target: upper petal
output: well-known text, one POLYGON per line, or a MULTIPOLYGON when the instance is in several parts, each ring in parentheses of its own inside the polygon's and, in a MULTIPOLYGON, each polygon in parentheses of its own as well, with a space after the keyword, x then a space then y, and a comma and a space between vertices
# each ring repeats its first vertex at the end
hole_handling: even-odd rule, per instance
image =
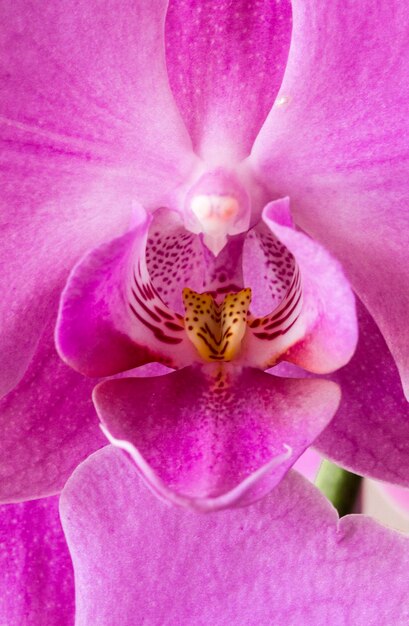
POLYGON ((215 515, 197 515, 164 506, 153 498, 135 477, 132 468, 117 451, 107 448, 88 459, 75 473, 68 483, 61 499, 61 512, 64 529, 73 559, 77 594, 77 625, 84 626, 90 624, 131 626, 142 621, 151 624, 178 624, 228 626, 284 624, 288 626, 342 624, 361 626, 369 624, 405 624, 408 610, 409 538, 382 527, 365 516, 347 516, 338 521, 335 511, 319 491, 295 474, 289 475, 274 492, 253 506, 220 512, 215 515))
POLYGON ((1 6, 0 65, 0 185, 2 190, 0 204, 0 290, 2 295, 0 308, 2 365, 0 393, 6 393, 22 376, 33 354, 53 303, 70 269, 87 248, 123 231, 129 220, 132 200, 135 196, 148 202, 178 185, 191 165, 190 141, 181 122, 168 86, 163 50, 163 23, 167 3, 159 1, 111 3, 82 0, 73 8, 70 2, 34 4, 6 0, 1 6))
POLYGON ((149 2, 126 0, 119 5, 113 0, 78 0, 74 11, 69 0, 42 5, 30 4, 23 0, 6 0, 1 7, 2 32, 0 41, 2 71, 0 108, 4 145, 15 158, 17 150, 21 153, 20 162, 24 162, 24 155, 32 157, 32 167, 36 158, 73 162, 122 170, 122 175, 131 174, 135 186, 144 194, 138 198, 144 201, 159 193, 153 182, 166 173, 170 182, 179 176, 189 154, 190 142, 169 89, 164 54, 164 22, 167 5, 166 0, 153 0, 149 2))
POLYGON ((409 326, 404 323, 409 305, 409 281, 407 255, 409 241, 408 182, 409 133, 406 113, 409 99, 408 5, 405 1, 374 3, 368 0, 359 3, 336 1, 329 3, 295 0, 293 4, 294 26, 289 60, 279 97, 257 139, 252 153, 252 163, 274 194, 291 196, 297 223, 326 246, 341 262, 355 290, 377 322, 397 362, 405 383, 409 370, 409 326))
POLYGON ((198 2, 190 0, 176 1, 171 0, 166 20, 166 53, 170 83, 197 152, 208 160, 239 160, 249 153, 253 142, 276 96, 282 79, 288 52, 291 30, 291 6, 288 0, 279 2, 248 0, 198 2))
POLYGON ((247 504, 261 497, 275 486, 296 460, 326 426, 336 410, 339 402, 339 390, 332 382, 317 380, 287 380, 269 375, 257 370, 245 369, 240 373, 207 373, 199 368, 190 367, 161 377, 120 379, 102 382, 94 390, 94 399, 98 413, 112 441, 131 455, 144 479, 156 494, 178 505, 205 511, 247 504))

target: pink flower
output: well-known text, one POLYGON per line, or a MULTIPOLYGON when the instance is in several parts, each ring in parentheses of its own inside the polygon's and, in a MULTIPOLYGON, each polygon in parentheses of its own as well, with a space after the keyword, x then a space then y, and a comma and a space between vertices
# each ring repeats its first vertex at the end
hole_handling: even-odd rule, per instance
MULTIPOLYGON (((177 2, 95 1, 30 3, 18 0, 2 3, 1 63, 2 183, 2 369, 1 500, 13 502, 59 492, 76 466, 86 458, 65 486, 60 511, 75 570, 77 624, 191 623, 246 624, 406 623, 408 540, 364 518, 352 516, 337 520, 334 510, 310 484, 287 470, 310 443, 351 470, 408 486, 408 412, 398 372, 407 380, 407 192, 408 13, 405 3, 292 2, 293 30, 288 2, 177 2), (165 507, 144 489, 127 459, 111 447, 87 456, 105 443, 90 396, 97 382, 82 375, 112 378, 98 383, 94 400, 109 438, 128 450, 151 488, 174 503, 207 510, 254 501, 280 482, 270 495, 253 505, 205 517, 165 507), (223 320, 208 348, 188 314, 210 324, 206 310, 223 320), (195 292, 212 292, 203 313, 185 297, 186 314, 180 296, 185 287, 195 292), (223 364, 209 385, 210 354, 223 364), (233 293, 221 311, 224 285, 233 293), (226 330, 232 340, 225 349, 220 338, 226 330), (357 294, 358 327, 351 289, 357 294)), ((71 624, 74 615, 72 569, 56 515, 56 500, 9 504, 1 509, 0 619, 6 623, 71 624)))
POLYGON ((390 5, 363 8, 293 2, 293 33, 288 2, 246 4, 177 2, 119 3, 46 4, 40 8, 22 1, 4 4, 2 98, 4 201, 2 296, 2 432, 1 498, 7 502, 57 493, 76 465, 104 442, 90 398, 95 382, 81 375, 116 378, 99 383, 93 395, 109 439, 128 450, 152 489, 173 502, 206 510, 254 501, 271 489, 312 442, 335 460, 354 471, 407 485, 407 408, 393 358, 405 381, 408 351, 404 323, 407 299, 405 190, 406 116, 408 61, 405 41, 406 7, 398 2, 390 19, 390 5), (161 377, 141 377, 141 371, 122 374, 151 360, 178 369, 161 377), (196 314, 190 293, 210 292, 203 311, 196 314), (53 335, 61 292, 56 338, 59 353, 80 375, 62 363, 55 351, 53 335), (205 338, 196 338, 213 313, 215 326, 205 338), (358 297, 359 343, 352 359, 358 334, 351 286, 358 297), (260 371, 285 360, 290 366, 279 365, 272 375, 260 371), (337 385, 316 375, 327 374, 342 387, 341 406, 337 385), (221 307, 224 293, 234 293, 225 303, 226 324, 221 307), (183 311, 181 293, 184 287, 187 310, 183 311), (198 318, 190 329, 189 313, 198 318), (225 349, 220 339, 231 336, 225 349), (237 314, 229 321, 230 305, 237 314), (221 369, 209 363, 214 356, 221 369))

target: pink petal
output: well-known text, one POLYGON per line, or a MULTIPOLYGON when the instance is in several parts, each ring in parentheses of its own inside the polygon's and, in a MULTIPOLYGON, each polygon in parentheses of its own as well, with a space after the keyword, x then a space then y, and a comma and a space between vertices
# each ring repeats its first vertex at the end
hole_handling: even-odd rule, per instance
POLYGON ((277 484, 295 461, 325 427, 335 412, 339 402, 339 389, 329 381, 309 380, 288 380, 274 377, 257 370, 244 369, 234 380, 230 388, 216 387, 218 379, 209 379, 201 369, 192 367, 183 369, 165 376, 149 378, 132 378, 102 382, 94 391, 94 401, 110 440, 130 454, 143 478, 157 495, 179 505, 201 510, 210 510, 249 503, 261 497, 277 484))
POLYGON ((2 29, 0 41, 0 124, 1 130, 0 185, 1 189, 0 280, 1 301, 0 312, 2 367, 0 393, 5 393, 15 385, 24 373, 34 352, 52 306, 72 266, 86 249, 122 232, 128 224, 132 198, 150 202, 174 188, 191 168, 190 142, 180 120, 168 87, 163 48, 163 24, 167 2, 122 2, 121 6, 96 0, 79 0, 74 9, 68 0, 43 4, 6 0, 0 10, 2 29))
POLYGON ((0 506, 0 623, 5 626, 45 626, 71 626, 74 621, 74 584, 72 566, 59 519, 57 498, 46 499, 11 505, 0 506))
MULTIPOLYGON (((62 297, 56 331, 56 340, 59 353, 66 362, 80 372, 89 376, 107 376, 142 365, 150 361, 158 361, 171 366, 181 366, 196 360, 196 353, 184 330, 183 319, 170 310, 160 296, 148 271, 145 250, 152 219, 140 208, 137 217, 139 224, 124 235, 91 251, 73 270, 62 297)), ((165 254, 163 238, 158 244, 158 254, 165 254)), ((184 285, 179 282, 178 286, 180 294, 184 285)), ((179 281, 183 276, 183 272, 178 272, 179 281)), ((185 254, 189 258, 190 248, 185 254)), ((156 255, 156 246, 152 246, 156 255)))
POLYGON ((132 468, 117 451, 107 448, 92 456, 77 470, 66 486, 61 501, 61 512, 64 529, 73 559, 77 592, 77 626, 86 626, 90 624, 132 626, 143 621, 150 624, 233 625, 254 624, 265 626, 273 624, 323 626, 339 624, 362 626, 369 624, 405 624, 408 613, 408 595, 409 539, 379 525, 369 518, 361 516, 346 516, 338 522, 335 510, 317 490, 296 474, 290 474, 273 493, 253 506, 220 512, 216 515, 199 515, 169 508, 153 498, 135 478, 132 468))
POLYGON ((17 387, 0 401, 0 501, 5 502, 36 498, 58 492, 79 462, 105 443, 98 427, 98 421, 91 400, 92 389, 96 382, 84 378, 62 363, 55 351, 51 328, 47 330, 27 371, 17 387))
MULTIPOLYGON (((129 220, 130 201, 119 191, 114 191, 96 179, 79 175, 69 177, 54 171, 57 180, 50 181, 46 172, 42 171, 30 187, 30 180, 21 181, 21 186, 10 193, 2 193, 8 212, 13 211, 0 230, 0 287, 2 295, 0 306, 0 345, 2 357, 0 372, 0 395, 4 395, 19 382, 34 354, 44 328, 57 307, 58 299, 70 269, 86 249, 123 230, 129 220), (33 208, 33 195, 38 201, 38 206, 33 208), (69 191, 71 185, 74 189, 69 191)), ((13 177, 15 184, 20 185, 18 178, 13 177)))
POLYGON ((286 0, 280 2, 237 0, 233 2, 213 0, 202 3, 190 0, 170 2, 166 22, 166 51, 170 83, 197 152, 207 158, 217 157, 220 161, 229 157, 240 159, 247 155, 258 132, 273 103, 281 82, 287 58, 291 29, 291 4, 286 0))
POLYGON ((341 261, 353 287, 379 325, 396 361, 405 385, 409 370, 409 327, 405 322, 409 305, 408 249, 409 241, 409 214, 407 210, 409 136, 407 130, 407 112, 409 97, 409 81, 408 14, 406 1, 375 3, 368 0, 346 6, 342 0, 326 3, 315 0, 307 5, 301 0, 293 2, 294 25, 290 56, 279 96, 254 146, 252 162, 274 195, 290 195, 296 221, 306 231, 320 241, 341 261))
POLYGON ((1 110, 6 142, 13 154, 21 152, 20 164, 24 165, 24 155, 49 157, 50 162, 64 165, 77 163, 78 168, 89 163, 97 174, 99 167, 105 166, 108 174, 130 175, 139 201, 146 202, 164 192, 153 185, 166 175, 168 184, 172 186, 186 173, 185 167, 190 161, 190 141, 182 123, 169 88, 164 53, 164 22, 167 5, 166 0, 153 0, 147 3, 142 0, 124 0, 119 7, 114 0, 79 0, 74 11, 69 0, 44 6, 32 5, 25 0, 6 0, 2 6, 2 60, 3 64, 1 110))
POLYGON ((348 365, 329 377, 340 384, 342 391, 341 405, 331 423, 315 443, 320 451, 329 456, 336 462, 357 473, 394 483, 409 486, 409 407, 404 397, 395 363, 375 323, 360 304, 359 309, 359 341, 356 353, 348 365))

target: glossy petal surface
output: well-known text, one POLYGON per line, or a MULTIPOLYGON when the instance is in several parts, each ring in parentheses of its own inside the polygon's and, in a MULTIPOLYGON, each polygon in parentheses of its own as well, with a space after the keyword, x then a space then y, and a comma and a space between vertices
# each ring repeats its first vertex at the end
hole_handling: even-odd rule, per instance
POLYGON ((206 515, 200 515, 168 508, 152 497, 135 477, 133 469, 117 450, 106 448, 92 456, 77 470, 65 488, 61 503, 62 521, 73 559, 77 592, 77 626, 90 624, 132 626, 142 619, 151 624, 175 624, 231 626, 284 624, 290 626, 327 626, 331 624, 352 624, 362 626, 385 624, 405 625, 409 616, 408 594, 409 539, 380 526, 364 516, 348 516, 338 521, 335 511, 318 491, 299 476, 291 473, 272 494, 253 506, 206 515))
POLYGON ((0 501, 7 502, 36 498, 58 492, 78 463, 106 443, 99 429, 96 415, 91 400, 91 395, 95 382, 84 378, 65 365, 58 356, 53 345, 52 330, 48 328, 26 373, 17 387, 0 401, 0 501))
POLYGON ((81 0, 73 7, 69 1, 40 4, 5 0, 0 9, 1 32, 0 41, 0 132, 1 136, 0 179, 1 192, 0 225, 0 288, 2 295, 0 310, 2 369, 0 381, 0 394, 7 393, 22 376, 36 348, 40 336, 70 268, 88 248, 123 231, 128 224, 132 201, 136 196, 147 203, 175 187, 190 167, 189 140, 181 123, 169 90, 161 42, 166 3, 161 1, 120 3, 81 0))
POLYGON ((358 473, 394 483, 409 486, 409 406, 403 394, 398 372, 393 359, 376 325, 361 304, 359 308, 359 340, 356 353, 348 365, 329 377, 340 385, 342 392, 341 404, 333 420, 315 444, 324 454, 328 455, 338 463, 358 473))
POLYGON ((0 506, 0 623, 5 626, 71 626, 74 622, 74 580, 71 560, 62 530, 58 510, 58 499, 54 497, 41 500, 11 505, 0 506))
POLYGON ((297 223, 315 238, 322 242, 341 262, 355 290, 377 322, 398 364, 405 384, 409 369, 409 327, 405 322, 409 305, 409 279, 407 255, 409 241, 408 184, 409 138, 407 116, 409 97, 409 57, 408 36, 409 8, 406 2, 346 2, 339 0, 326 4, 317 0, 307 4, 301 0, 293 2, 293 36, 288 64, 278 99, 254 146, 253 163, 274 195, 290 195, 297 223))
POLYGON ((270 109, 280 86, 286 63, 291 32, 291 6, 288 0, 279 2, 248 0, 212 0, 205 2, 171 0, 166 20, 166 52, 170 83, 186 124, 192 137, 195 149, 207 158, 222 160, 231 157, 236 160, 247 156, 257 133, 270 109))
POLYGON ((94 402, 103 423, 118 445, 130 453, 139 471, 150 487, 157 495, 178 505, 200 510, 212 510, 229 506, 247 504, 261 497, 276 485, 299 456, 327 425, 339 404, 339 389, 329 381, 309 380, 287 380, 269 375, 257 370, 246 369, 232 378, 230 388, 221 377, 208 378, 201 369, 190 367, 165 376, 150 378, 132 378, 103 382, 94 390, 94 402))

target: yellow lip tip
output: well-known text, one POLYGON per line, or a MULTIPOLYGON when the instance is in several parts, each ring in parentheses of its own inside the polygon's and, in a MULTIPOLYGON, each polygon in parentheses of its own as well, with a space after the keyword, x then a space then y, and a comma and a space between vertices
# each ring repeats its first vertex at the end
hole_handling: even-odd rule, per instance
POLYGON ((212 295, 206 292, 200 294, 184 287, 182 294, 186 311, 185 320, 185 329, 188 337, 192 342, 203 360, 210 362, 228 362, 234 359, 240 350, 242 340, 245 334, 247 326, 247 316, 242 317, 242 313, 247 313, 250 303, 251 289, 247 288, 239 291, 226 294, 222 303, 218 305, 212 295), (245 303, 239 302, 244 295, 248 296, 245 303), (193 296, 193 300, 188 300, 188 296, 193 296), (241 311, 244 305, 245 311, 241 311))

